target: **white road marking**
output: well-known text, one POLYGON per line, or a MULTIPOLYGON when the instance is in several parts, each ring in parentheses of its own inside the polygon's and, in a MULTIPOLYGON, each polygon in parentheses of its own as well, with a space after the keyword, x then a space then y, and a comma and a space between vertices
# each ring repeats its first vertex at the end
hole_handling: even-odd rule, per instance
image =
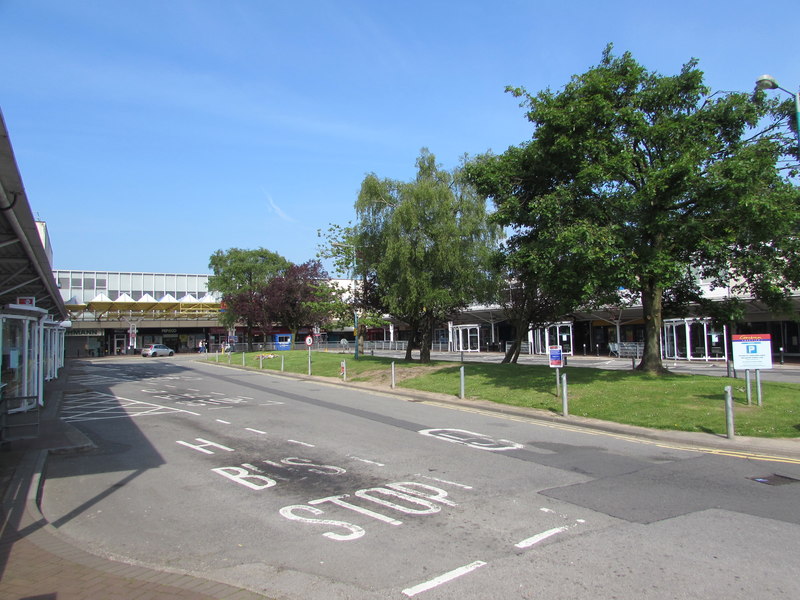
POLYGON ((245 428, 246 430, 259 434, 266 434, 267 432, 251 428, 247 427, 249 428, 245 428))
POLYGON ((564 527, 553 528, 521 541, 514 546, 523 549, 528 548, 552 536, 567 530, 569 527, 563 526, 564 527))
POLYGON ((432 589, 477 569, 487 564, 485 561, 476 561, 474 562, 446 573, 428 581, 406 589, 402 592, 405 596, 411 597, 422 592, 432 589))
POLYGON ((231 424, 231 422, 220 419, 216 419, 217 422, 225 424, 231 424))
POLYGON ((315 447, 315 445, 308 443, 291 439, 290 438, 287 442, 297 444, 308 447, 315 447))
POLYGON ((370 460, 361 458, 355 456, 349 455, 348 457, 354 460, 378 466, 385 466, 385 464, 370 460))
POLYGON ((465 489, 473 489, 473 487, 468 485, 450 481, 438 478, 427 476, 422 476, 423 478, 451 485, 465 489))
POLYGON ((76 422, 117 418, 134 418, 140 416, 185 413, 200 416, 199 413, 156 404, 148 402, 139 401, 100 392, 89 392, 82 394, 69 394, 65 396, 62 406, 61 419, 66 422, 76 422))
POLYGON ((214 451, 206 449, 209 447, 213 447, 230 452, 234 452, 234 449, 228 447, 199 437, 194 439, 202 444, 193 444, 181 440, 175 441, 177 443, 196 450, 206 454, 214 454, 214 451))

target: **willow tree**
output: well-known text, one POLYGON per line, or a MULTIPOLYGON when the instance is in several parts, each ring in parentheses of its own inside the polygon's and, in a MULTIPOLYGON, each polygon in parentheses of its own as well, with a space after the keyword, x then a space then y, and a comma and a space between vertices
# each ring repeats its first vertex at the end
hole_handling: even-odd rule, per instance
POLYGON ((498 221, 514 230, 509 244, 531 271, 548 274, 540 283, 550 290, 561 290, 567 300, 588 305, 612 301, 619 293, 635 293, 641 300, 645 325, 645 351, 639 369, 654 372, 663 370, 660 347, 663 303, 679 288, 684 298, 687 281, 697 297, 701 280, 778 304, 800 282, 798 189, 791 183, 791 162, 798 157, 788 125, 788 105, 760 94, 710 93, 695 60, 688 61, 676 75, 664 76, 643 68, 628 52, 616 57, 608 46, 599 65, 575 77, 559 91, 545 90, 533 95, 521 87, 507 90, 520 99, 534 128, 531 140, 500 155, 478 157, 468 170, 479 190, 496 200, 498 221))
POLYGON ((413 335, 405 359, 411 360, 413 345, 420 345, 420 362, 429 362, 433 329, 473 302, 483 300, 489 294, 493 280, 490 267, 490 259, 500 233, 498 227, 489 223, 485 202, 464 179, 460 167, 449 173, 437 165, 433 154, 423 149, 416 162, 417 172, 415 179, 408 182, 377 178, 373 173, 364 178, 356 205, 357 221, 355 228, 360 268, 374 284, 377 299, 391 314, 409 325, 413 335))

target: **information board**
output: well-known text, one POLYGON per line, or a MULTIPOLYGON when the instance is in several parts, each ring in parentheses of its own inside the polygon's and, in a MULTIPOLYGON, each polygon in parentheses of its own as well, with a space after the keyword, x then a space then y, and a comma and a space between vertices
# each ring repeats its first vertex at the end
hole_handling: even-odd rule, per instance
POLYGON ((563 367, 563 361, 562 346, 558 345, 553 346, 549 346, 549 366, 552 368, 559 368, 563 367))
POLYGON ((741 334, 732 336, 732 344, 734 368, 738 370, 755 370, 772 369, 772 363, 771 334, 741 334))

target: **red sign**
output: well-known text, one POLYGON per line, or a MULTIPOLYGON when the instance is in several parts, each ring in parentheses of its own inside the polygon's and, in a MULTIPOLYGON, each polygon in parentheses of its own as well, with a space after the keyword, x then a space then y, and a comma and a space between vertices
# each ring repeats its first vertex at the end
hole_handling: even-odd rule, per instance
POLYGON ((35 306, 35 297, 18 297, 17 300, 17 304, 22 305, 28 305, 35 306))

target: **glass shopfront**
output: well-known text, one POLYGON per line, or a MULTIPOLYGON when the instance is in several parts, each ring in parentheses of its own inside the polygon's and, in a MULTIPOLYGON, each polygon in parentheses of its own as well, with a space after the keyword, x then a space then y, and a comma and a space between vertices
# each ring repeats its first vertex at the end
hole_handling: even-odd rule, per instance
POLYGON ((0 314, 0 347, 3 351, 0 355, 0 385, 7 412, 25 411, 43 404, 43 387, 44 381, 56 378, 58 371, 64 364, 64 329, 58 325, 46 320, 46 315, 0 314))

